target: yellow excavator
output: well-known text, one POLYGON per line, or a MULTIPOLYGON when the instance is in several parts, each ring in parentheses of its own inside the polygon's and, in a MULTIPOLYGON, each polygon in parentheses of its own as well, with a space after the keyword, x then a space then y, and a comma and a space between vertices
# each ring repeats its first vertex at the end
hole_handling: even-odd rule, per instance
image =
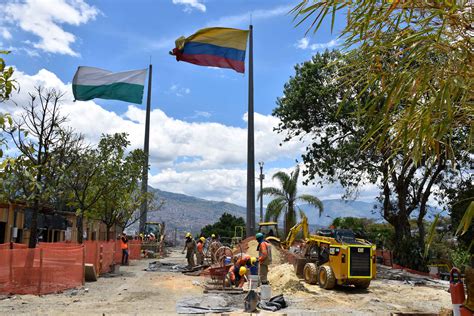
POLYGON ((284 248, 288 249, 293 243, 298 233, 302 230, 303 232, 304 243, 299 254, 297 254, 295 269, 296 274, 310 284, 316 284, 325 289, 331 289, 338 285, 353 285, 358 288, 365 289, 369 287, 371 281, 376 275, 376 264, 375 245, 363 239, 356 238, 353 232, 347 229, 329 229, 319 230, 315 235, 309 234, 307 219, 304 215, 301 222, 292 227, 285 241, 281 243, 284 248))

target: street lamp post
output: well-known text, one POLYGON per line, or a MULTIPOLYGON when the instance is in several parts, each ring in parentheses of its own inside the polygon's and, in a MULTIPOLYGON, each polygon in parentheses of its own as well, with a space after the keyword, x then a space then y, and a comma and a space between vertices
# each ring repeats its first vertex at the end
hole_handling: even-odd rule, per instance
POLYGON ((264 173, 263 175, 263 169, 264 163, 262 160, 260 163, 259 161, 260 173, 260 177, 259 175, 260 183, 260 222, 263 222, 263 195, 261 194, 263 187, 263 181, 265 177, 264 173))

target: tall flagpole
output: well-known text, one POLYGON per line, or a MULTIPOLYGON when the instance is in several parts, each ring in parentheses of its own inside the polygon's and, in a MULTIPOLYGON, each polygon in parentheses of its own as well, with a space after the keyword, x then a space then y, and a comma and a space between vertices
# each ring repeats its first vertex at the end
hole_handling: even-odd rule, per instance
POLYGON ((254 146, 254 94, 253 71, 253 25, 249 25, 249 63, 248 76, 249 80, 248 95, 248 139, 247 162, 247 212, 246 231, 246 235, 250 236, 255 234, 255 169, 254 146))
MULTIPOLYGON (((144 148, 145 160, 142 175, 141 192, 144 196, 148 191, 148 180, 149 158, 149 143, 150 121, 151 95, 152 77, 152 66, 150 63, 149 67, 148 90, 147 98, 146 115, 145 127, 144 148)), ((146 197, 141 204, 140 213, 139 233, 144 232, 147 219, 148 201, 146 197)))

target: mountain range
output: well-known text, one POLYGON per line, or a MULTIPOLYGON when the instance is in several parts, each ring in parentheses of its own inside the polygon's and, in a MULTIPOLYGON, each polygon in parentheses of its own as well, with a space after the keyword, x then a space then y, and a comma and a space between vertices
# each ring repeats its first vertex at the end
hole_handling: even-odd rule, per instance
MULTIPOLYGON (((246 218, 246 208, 235 204, 219 201, 213 201, 197 198, 192 196, 164 191, 149 187, 149 191, 154 193, 156 201, 163 200, 164 203, 160 210, 156 211, 150 210, 148 216, 148 221, 165 221, 168 233, 176 230, 180 233, 187 231, 198 233, 203 226, 216 222, 223 213, 226 212, 238 217, 246 218)), ((323 200, 324 212, 320 218, 316 209, 308 205, 299 205, 308 217, 311 228, 317 227, 328 226, 332 222, 333 218, 350 216, 372 218, 376 220, 381 220, 380 215, 373 212, 375 204, 361 201, 346 201, 339 199, 332 199, 330 200, 323 200)))

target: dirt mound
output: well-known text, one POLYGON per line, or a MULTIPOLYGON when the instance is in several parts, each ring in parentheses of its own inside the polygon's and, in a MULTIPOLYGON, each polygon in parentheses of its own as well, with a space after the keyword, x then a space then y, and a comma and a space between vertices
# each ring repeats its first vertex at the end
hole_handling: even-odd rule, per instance
POLYGON ((305 291, 305 288, 297 277, 294 271, 294 267, 287 263, 279 265, 272 265, 269 270, 268 278, 271 286, 274 293, 292 292, 305 291))

